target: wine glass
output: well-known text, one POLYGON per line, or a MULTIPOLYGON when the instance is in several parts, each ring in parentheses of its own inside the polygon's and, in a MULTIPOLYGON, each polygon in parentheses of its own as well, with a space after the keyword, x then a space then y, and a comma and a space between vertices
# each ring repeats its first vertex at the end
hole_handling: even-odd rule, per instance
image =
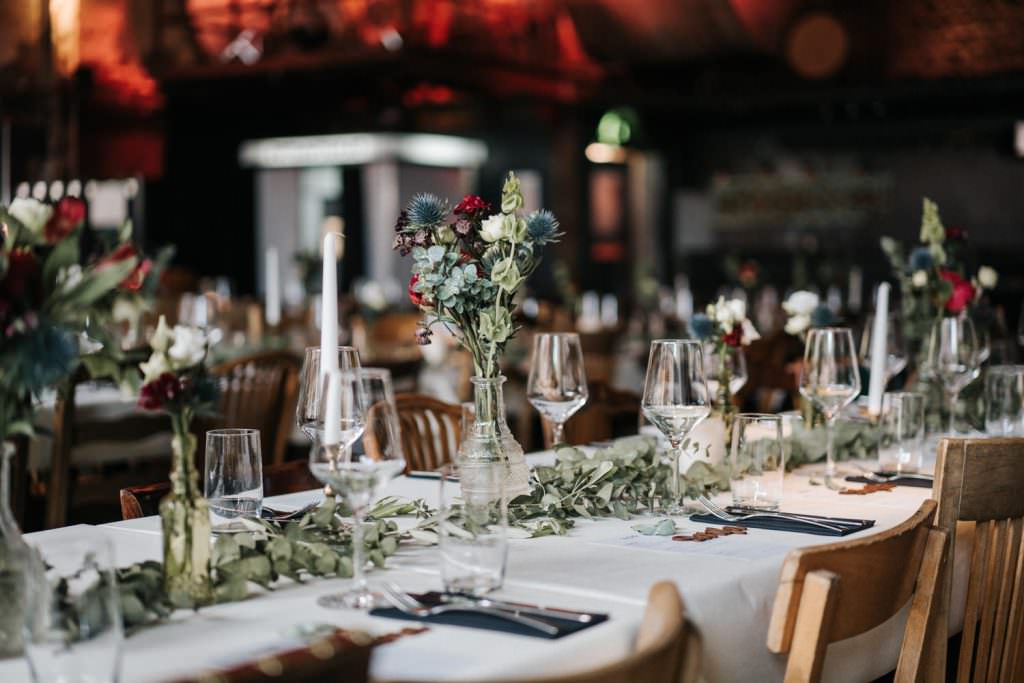
POLYGON ((843 408, 849 404, 857 397, 861 390, 860 373, 852 332, 849 328, 826 327, 808 330, 803 361, 801 368, 799 392, 821 410, 826 419, 827 435, 825 485, 834 490, 840 490, 844 487, 834 481, 836 474, 834 437, 836 420, 843 408))
POLYGON ((968 316, 942 317, 933 325, 926 343, 925 363, 932 374, 940 380, 945 391, 949 412, 947 427, 948 434, 954 434, 956 405, 960 391, 976 377, 979 366, 979 343, 973 324, 968 316))
POLYGON ((705 378, 702 345, 698 340, 654 340, 651 345, 641 406, 644 415, 669 441, 671 448, 672 480, 670 484, 671 503, 666 511, 670 514, 682 514, 682 489, 680 481, 680 459, 683 454, 683 442, 692 429, 710 413, 710 405, 705 378))
POLYGON ((374 605, 374 597, 368 589, 365 577, 364 520, 367 512, 383 487, 405 467, 389 371, 373 368, 364 370, 330 371, 325 379, 324 401, 325 429, 320 441, 323 445, 312 450, 310 458, 310 469, 316 477, 344 497, 352 511, 353 587, 345 593, 323 596, 317 601, 320 606, 331 608, 371 609, 374 605))
POLYGON ((729 378, 728 386, 730 396, 734 396, 746 383, 748 379, 747 367, 742 349, 730 347, 726 349, 722 349, 713 344, 705 344, 703 351, 705 374, 709 397, 713 404, 719 400, 720 378, 724 372, 728 372, 729 378))
MULTIPOLYGON (((307 437, 314 440, 323 427, 323 416, 320 411, 324 406, 324 397, 321 390, 325 387, 324 373, 321 367, 321 347, 306 347, 304 355, 304 359, 300 374, 300 386, 296 409, 296 424, 307 437)), ((342 371, 357 370, 361 367, 357 350, 351 346, 339 346, 337 368, 342 371)))
MULTIPOLYGON (((884 372, 884 386, 905 369, 908 363, 909 356, 902 332, 900 317, 894 313, 889 313, 886 333, 886 354, 884 372)), ((874 315, 868 315, 861 338, 860 357, 863 363, 870 365, 872 353, 872 346, 874 330, 874 315)))
POLYGON ((542 333, 534 336, 533 353, 527 386, 527 398, 535 408, 551 425, 551 445, 563 443, 564 423, 586 403, 588 395, 583 356, 578 334, 572 333, 542 333))

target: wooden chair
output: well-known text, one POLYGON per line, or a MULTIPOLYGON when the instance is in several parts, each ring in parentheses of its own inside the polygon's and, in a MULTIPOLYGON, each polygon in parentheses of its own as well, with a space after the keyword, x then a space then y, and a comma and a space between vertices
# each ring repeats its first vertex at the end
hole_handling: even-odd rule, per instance
POLYGON ((431 471, 453 461, 461 441, 461 406, 447 403, 421 394, 398 394, 395 398, 401 432, 401 441, 406 460, 406 471, 431 471))
POLYGON ((295 354, 285 351, 271 351, 254 354, 222 363, 211 369, 211 373, 220 378, 220 395, 218 401, 218 427, 256 428, 260 430, 262 442, 270 447, 264 453, 265 462, 279 464, 284 462, 299 386, 298 375, 301 361, 295 354))
POLYGON ((373 645, 371 637, 365 633, 340 631, 302 647, 271 655, 227 669, 207 671, 195 676, 177 679, 174 683, 269 683, 273 682, 304 683, 320 683, 326 681, 350 683, 365 683, 368 679, 369 660, 373 645))
POLYGON ((912 601, 895 678, 896 683, 931 680, 924 677, 922 659, 930 614, 934 605, 940 570, 945 558, 946 531, 931 527, 937 504, 928 499, 909 520, 893 528, 865 538, 799 549, 789 553, 784 564, 769 626, 768 647, 772 652, 788 654, 785 682, 820 682, 828 644, 864 633, 884 623, 912 601))
POLYGON ((696 683, 699 677, 700 659, 700 641, 698 633, 686 620, 681 597, 674 583, 663 580, 651 587, 645 612, 632 652, 620 660, 598 669, 575 674, 527 679, 487 679, 491 683, 696 683))
POLYGON ((960 683, 971 681, 1024 681, 1024 526, 1024 438, 997 438, 975 439, 947 438, 940 441, 933 494, 938 502, 937 525, 949 534, 950 542, 941 583, 940 600, 932 621, 929 658, 934 665, 932 680, 941 680, 945 669, 957 523, 973 525, 973 542, 956 681, 960 683))
MULTIPOLYGON (((305 461, 294 461, 277 465, 265 466, 263 472, 263 488, 265 497, 321 488, 321 484, 311 474, 305 461)), ((127 520, 159 514, 159 502, 170 490, 170 483, 166 482, 121 489, 120 498, 123 519, 127 520)))
MULTIPOLYGON (((618 390, 603 382, 590 382, 587 404, 567 422, 565 432, 566 442, 572 444, 586 444, 637 433, 641 399, 639 395, 633 392, 618 390)), ((545 448, 551 448, 550 427, 545 419, 543 423, 545 448)))

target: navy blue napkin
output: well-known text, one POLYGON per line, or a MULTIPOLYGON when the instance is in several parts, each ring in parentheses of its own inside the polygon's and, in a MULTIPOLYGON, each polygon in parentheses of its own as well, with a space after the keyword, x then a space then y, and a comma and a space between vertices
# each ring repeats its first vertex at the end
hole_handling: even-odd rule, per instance
MULTIPOLYGON (((370 614, 374 616, 420 622, 428 624, 440 624, 497 631, 519 635, 551 639, 557 639, 577 632, 603 622, 609 618, 607 614, 590 613, 592 618, 590 622, 583 623, 573 620, 542 617, 531 614, 530 618, 545 622, 557 628, 558 634, 549 635, 507 620, 484 614, 454 611, 423 618, 410 615, 392 607, 382 607, 371 610, 370 614)), ((442 593, 430 592, 422 594, 409 593, 412 597, 431 607, 442 603, 442 593)))
POLYGON ((848 476, 844 479, 849 482, 860 483, 890 483, 899 486, 903 486, 925 488, 932 489, 933 480, 923 479, 915 477, 898 477, 882 482, 875 481, 870 479, 865 476, 848 476))
POLYGON ((699 523, 716 525, 735 526, 802 533, 826 536, 844 536, 864 530, 874 526, 875 521, 833 517, 824 517, 812 515, 802 515, 815 519, 819 519, 823 522, 843 522, 839 531, 835 531, 796 520, 768 517, 755 518, 747 520, 734 522, 728 522, 708 513, 693 514, 689 519, 699 523))

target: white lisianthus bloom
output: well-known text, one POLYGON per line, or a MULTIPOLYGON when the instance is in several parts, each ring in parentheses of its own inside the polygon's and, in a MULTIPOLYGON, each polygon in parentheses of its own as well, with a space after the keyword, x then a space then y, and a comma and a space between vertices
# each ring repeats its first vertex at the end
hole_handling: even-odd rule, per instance
POLYGON ((495 214, 483 220, 481 224, 481 238, 486 242, 492 243, 501 240, 505 235, 505 229, 504 216, 500 214, 495 214))
POLYGON ((922 270, 918 270, 913 273, 912 278, 912 285, 916 288, 920 289, 926 286, 928 282, 928 275, 926 271, 922 270))
POLYGON ((761 338, 761 336, 757 331, 750 320, 744 317, 741 324, 742 335, 741 336, 741 344, 745 346, 761 338))
POLYGON ((41 236, 46 225, 53 213, 53 207, 31 198, 15 198, 8 207, 7 212, 25 226, 25 228, 35 235, 41 236))
POLYGON ((146 384, 157 379, 163 374, 172 370, 165 353, 154 351, 147 362, 141 363, 139 367, 142 371, 144 376, 142 384, 146 384))
POLYGON ((453 244, 456 240, 456 236, 454 231, 450 225, 443 225, 438 228, 436 234, 438 242, 442 244, 453 244))
POLYGON ((791 294, 782 305, 783 310, 791 316, 802 316, 806 317, 809 323, 811 313, 817 308, 820 302, 819 296, 812 292, 804 290, 799 290, 791 294))
POLYGON ((724 297, 720 297, 718 301, 713 305, 709 306, 708 315, 723 326, 727 326, 730 330, 735 322, 732 309, 727 304, 724 297))
POLYGON ((979 270, 977 276, 978 281, 981 287, 985 289, 993 289, 996 287, 998 280, 998 273, 994 268, 987 266, 982 266, 979 270))
POLYGON ((733 321, 736 322, 744 321, 746 318, 746 303, 740 299, 732 299, 725 303, 732 316, 733 321))
POLYGON ((795 336, 803 334, 811 325, 811 318, 809 314, 798 313, 788 318, 783 329, 787 334, 795 336))
POLYGON ((176 370, 180 370, 198 365, 206 355, 207 338, 201 329, 186 326, 178 325, 174 329, 174 342, 167 352, 171 366, 176 370))
POLYGON ((157 327, 150 339, 150 345, 155 352, 165 353, 174 340, 174 334, 162 314, 159 319, 157 327))

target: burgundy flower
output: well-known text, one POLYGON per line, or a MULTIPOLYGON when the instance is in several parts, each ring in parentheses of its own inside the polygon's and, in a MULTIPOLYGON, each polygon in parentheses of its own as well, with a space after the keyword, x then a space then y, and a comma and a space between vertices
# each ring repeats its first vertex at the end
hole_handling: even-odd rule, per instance
POLYGON ((950 226, 945 228, 945 234, 946 240, 953 241, 962 241, 966 239, 966 232, 962 227, 956 226, 950 226))
POLYGON ((44 229, 44 239, 49 244, 54 244, 66 238, 84 222, 86 213, 86 205, 81 199, 69 196, 61 199, 55 207, 51 217, 44 229))
POLYGON ((420 307, 425 306, 425 299, 422 293, 415 291, 414 288, 419 280, 419 274, 413 274, 409 282, 407 291, 410 300, 415 306, 420 307))
POLYGON ((408 215, 407 211, 403 210, 400 213, 396 221, 395 228, 396 232, 402 232, 408 227, 409 223, 408 215))
POLYGON ((727 345, 734 347, 740 347, 742 342, 742 331, 740 325, 735 325, 731 332, 723 336, 723 342, 727 345))
POLYGON ((432 334, 428 328, 424 327, 417 327, 415 334, 415 338, 418 344, 422 346, 430 345, 430 338, 432 334))
POLYGON ((466 195, 458 204, 454 209, 453 213, 459 215, 473 215, 491 210, 491 204, 485 201, 480 197, 476 195, 466 195))
POLYGON ((183 395, 188 388, 188 382, 179 378, 172 373, 168 372, 162 374, 156 379, 144 385, 140 391, 139 406, 146 410, 161 410, 166 403, 174 402, 183 395))
POLYGON ((452 227, 457 234, 462 237, 466 237, 474 232, 475 226, 473 222, 464 218, 457 219, 452 227))
POLYGON ((41 271, 39 261, 31 250, 18 249, 9 253, 7 268, 2 281, 0 281, 0 291, 4 299, 12 303, 19 300, 31 306, 37 301, 41 285, 41 271))
MULTIPOLYGON (((137 263, 135 268, 119 283, 118 287, 123 290, 132 292, 140 290, 145 279, 152 267, 152 262, 148 259, 141 259, 137 263)), ((97 265, 97 271, 133 257, 139 258, 140 254, 134 245, 130 243, 123 243, 113 252, 101 260, 97 265)))
POLYGON ((944 270, 939 273, 941 279, 951 284, 953 289, 951 294, 945 303, 945 308, 948 313, 958 314, 963 311, 966 307, 975 297, 976 293, 974 288, 970 281, 963 279, 960 274, 954 271, 944 270))

